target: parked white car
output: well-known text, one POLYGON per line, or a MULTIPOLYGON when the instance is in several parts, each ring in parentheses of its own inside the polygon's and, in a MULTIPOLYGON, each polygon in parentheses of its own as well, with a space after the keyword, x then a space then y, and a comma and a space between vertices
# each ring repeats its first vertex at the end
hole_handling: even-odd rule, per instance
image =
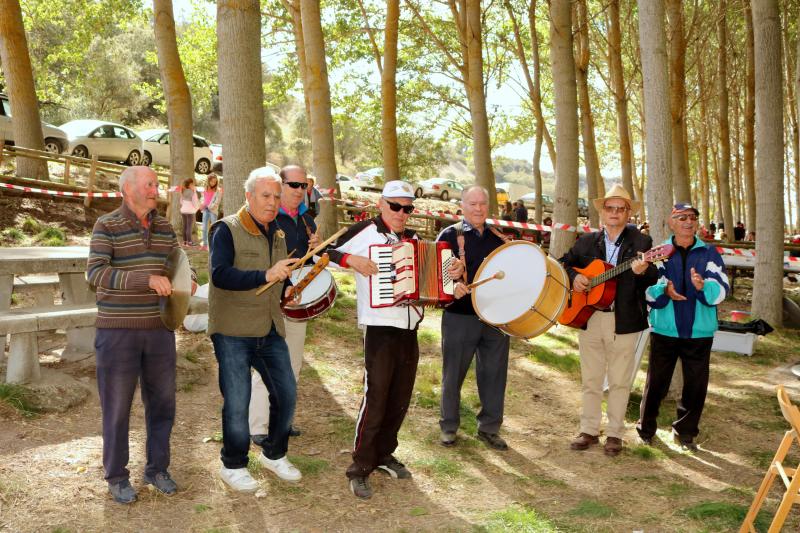
POLYGON ((336 180, 339 185, 340 191, 343 193, 350 190, 359 191, 360 189, 356 184, 355 180, 351 177, 346 175, 341 174, 337 174, 336 180))
POLYGON ((73 120, 60 126, 68 135, 69 143, 67 152, 77 157, 90 158, 96 155, 99 160, 125 163, 132 166, 141 164, 143 152, 142 139, 132 130, 119 124, 96 120, 73 120))
MULTIPOLYGON (((171 162, 170 157, 170 134, 168 130, 162 128, 160 129, 150 129, 139 132, 139 136, 143 139, 144 154, 142 164, 147 166, 154 164, 166 167, 170 167, 171 162)), ((210 145, 206 139, 197 135, 193 135, 193 144, 194 166, 195 172, 202 174, 207 174, 211 171, 213 155, 210 145)))
MULTIPOLYGON (((68 136, 64 131, 48 123, 42 122, 42 127, 44 138, 44 147, 45 151, 53 153, 61 153, 67 148, 68 142, 68 136)), ((10 102, 6 94, 0 92, 0 137, 4 139, 7 144, 14 144, 14 135, 11 110, 10 102)))
POLYGON ((371 169, 357 173, 354 177, 355 186, 364 191, 381 191, 383 187, 383 178, 384 172, 382 167, 376 167, 371 169))
POLYGON ((210 146, 212 153, 212 170, 215 172, 222 172, 223 168, 222 161, 223 161, 222 150, 222 144, 211 144, 210 146))
POLYGON ((463 185, 453 180, 442 178, 430 178, 419 183, 416 188, 415 194, 418 198, 427 197, 435 197, 445 201, 452 199, 461 199, 461 195, 463 190, 463 185))

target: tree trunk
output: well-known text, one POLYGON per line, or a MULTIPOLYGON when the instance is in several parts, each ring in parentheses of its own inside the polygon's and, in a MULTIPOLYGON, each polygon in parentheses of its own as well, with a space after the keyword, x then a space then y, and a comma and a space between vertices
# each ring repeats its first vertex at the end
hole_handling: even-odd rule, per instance
MULTIPOLYGON (((794 177, 795 199, 795 204, 800 211, 800 150, 795 149, 794 153, 795 159, 795 173, 794 177)), ((795 76, 794 82, 795 84, 795 95, 800 96, 800 37, 797 40, 797 50, 795 76)), ((800 105, 796 105, 796 115, 795 119, 798 124, 800 124, 800 105)), ((798 216, 795 223, 795 231, 800 234, 800 216, 798 216)), ((787 62, 789 59, 787 56, 787 62)))
POLYGON ((306 74, 307 70, 306 63, 305 46, 303 34, 303 28, 300 7, 300 0, 282 0, 286 9, 290 14, 292 19, 292 25, 295 49, 298 59, 298 68, 299 76, 303 89, 303 95, 307 124, 311 124, 309 97, 305 89, 306 83, 306 74))
POLYGON ((476 177, 476 183, 484 187, 489 191, 490 213, 497 213, 497 204, 495 179, 491 157, 491 146, 484 88, 482 45, 481 0, 465 0, 465 43, 466 47, 465 68, 466 73, 465 86, 469 103, 472 126, 473 150, 473 159, 476 177))
POLYGON ((719 46, 718 53, 718 73, 717 77, 719 106, 719 125, 720 167, 719 182, 722 217, 728 242, 733 241, 733 219, 730 182, 730 145, 729 106, 727 71, 727 0, 720 0, 717 28, 719 46))
MULTIPOLYGON (((578 95, 580 110, 581 137, 583 142, 584 157, 586 172, 587 194, 590 199, 598 197, 598 183, 602 180, 596 147, 592 112, 588 84, 588 68, 590 56, 587 9, 586 0, 578 0, 575 6, 576 10, 577 36, 575 56, 578 95)), ((599 218, 593 202, 589 202, 589 222, 592 227, 598 227, 599 218)))
POLYGON ((671 232, 667 225, 672 199, 670 132, 669 88, 665 28, 665 16, 663 0, 639 0, 639 30, 644 86, 644 107, 646 122, 647 187, 646 191, 648 216, 653 242, 662 242, 671 232))
POLYGON ((755 77, 753 24, 750 0, 743 0, 745 9, 745 16, 746 28, 745 32, 746 58, 746 72, 744 124, 744 142, 743 151, 745 184, 746 184, 747 227, 751 230, 756 227, 756 216, 757 212, 755 184, 755 77))
POLYGON ((264 166, 266 159, 262 77, 260 8, 258 0, 217 0, 217 18, 220 131, 225 153, 225 168, 223 206, 225 214, 234 214, 244 203, 244 184, 251 170, 264 166))
MULTIPOLYGON (((171 0, 154 0, 154 30, 160 74, 166 102, 170 140, 169 144, 171 169, 170 186, 179 186, 183 180, 194 176, 193 129, 191 97, 178 52, 172 2, 171 0)), ((174 228, 182 227, 180 211, 179 193, 172 193, 172 199, 170 203, 169 219, 174 228)))
MULTIPOLYGON (((15 145, 36 150, 44 150, 44 139, 27 42, 19 0, 0 0, 0 61, 5 77, 7 92, 14 120, 12 125, 15 145)), ((16 176, 49 180, 47 161, 18 157, 16 161, 16 176)))
MULTIPOLYGON (((543 137, 548 149, 548 154, 554 169, 557 162, 557 156, 554 143, 544 120, 542 109, 541 82, 541 70, 539 36, 536 26, 536 11, 539 0, 531 0, 529 5, 528 18, 531 41, 533 64, 533 81, 535 101, 535 105, 534 109, 537 122, 537 129, 541 123, 543 137)), ((537 193, 537 198, 541 197, 541 193, 537 193)))
POLYGON ((381 73, 382 119, 382 140, 384 175, 386 181, 400 179, 396 122, 396 101, 397 97, 396 74, 398 54, 399 9, 399 0, 387 0, 387 15, 386 19, 383 67, 381 73))
POLYGON ((670 89, 671 129, 672 174, 675 201, 686 202, 691 201, 688 170, 688 162, 686 158, 686 139, 684 135, 684 125, 686 110, 685 65, 686 45, 684 30, 682 0, 666 0, 666 7, 670 29, 670 89))
MULTIPOLYGON (((333 189, 336 184, 336 169, 329 82, 326 61, 324 37, 321 24, 319 0, 300 0, 306 61, 307 65, 305 91, 308 93, 311 119, 310 126, 313 157, 313 172, 322 188, 333 189)), ((321 208, 317 223, 325 236, 335 233, 337 224, 334 202, 325 201, 320 204, 321 208)))
MULTIPOLYGON (((787 12, 783 22, 783 52, 785 56, 787 98, 789 106, 787 111, 788 117, 788 124, 790 132, 792 159, 787 156, 786 162, 788 166, 792 166, 795 177, 800 171, 800 132, 798 127, 797 112, 797 98, 800 97, 800 93, 795 92, 794 84, 795 74, 793 71, 793 64, 791 60, 791 53, 789 27, 789 13, 787 12), (792 165, 788 165, 791 160, 792 165)), ((792 172, 786 172, 787 181, 786 185, 787 205, 789 212, 789 218, 791 221, 791 209, 792 205, 791 194, 791 180, 792 172)), ((800 218, 800 205, 796 205, 798 215, 795 219, 800 218)), ((793 226, 789 224, 788 228, 790 232, 793 226)))
POLYGON ((632 174, 631 140, 627 105, 628 101, 624 78, 624 72, 622 63, 620 17, 620 0, 610 0, 608 4, 610 26, 608 35, 609 51, 608 56, 617 117, 617 123, 619 135, 620 157, 623 185, 631 195, 635 197, 632 174))
MULTIPOLYGON (((556 127, 556 149, 558 160, 555 170, 556 175, 554 207, 553 217, 555 222, 575 225, 577 221, 578 169, 579 163, 577 101, 577 93, 573 47, 571 15, 571 0, 551 0, 550 7, 551 66, 555 97, 556 127)), ((575 233, 560 230, 553 232, 550 245, 550 255, 559 258, 570 249, 575 239, 575 233)))
POLYGON ((784 191, 783 186, 783 106, 774 104, 783 101, 783 94, 781 51, 781 25, 777 0, 752 0, 754 30, 756 81, 755 93, 756 103, 756 137, 757 141, 756 160, 757 175, 756 262, 753 286, 752 314, 776 326, 782 326, 783 272, 784 191))

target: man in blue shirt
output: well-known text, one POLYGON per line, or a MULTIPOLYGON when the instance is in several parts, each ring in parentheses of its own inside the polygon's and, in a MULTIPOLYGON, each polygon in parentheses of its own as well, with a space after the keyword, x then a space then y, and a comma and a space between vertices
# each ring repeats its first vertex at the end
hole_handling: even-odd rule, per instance
POLYGON ((722 259, 714 246, 707 245, 695 235, 698 228, 698 210, 690 204, 680 203, 673 207, 669 224, 674 234, 665 243, 674 244, 676 252, 660 266, 658 282, 646 290, 647 303, 650 307, 650 323, 652 328, 650 357, 637 428, 641 440, 647 444, 651 443, 656 431, 660 404, 668 391, 676 363, 681 359, 684 381, 681 397, 677 405, 677 418, 672 424, 674 440, 683 447, 693 451, 698 448, 694 440, 699 433, 699 422, 704 406, 709 378, 710 355, 714 334, 718 327, 716 306, 724 300, 729 290, 729 282, 722 259))

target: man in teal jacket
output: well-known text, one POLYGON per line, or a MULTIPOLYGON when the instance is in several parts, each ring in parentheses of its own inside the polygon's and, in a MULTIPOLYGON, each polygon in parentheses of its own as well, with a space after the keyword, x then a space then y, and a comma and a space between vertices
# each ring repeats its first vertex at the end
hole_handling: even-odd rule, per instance
POLYGON ((708 389, 710 354, 714 334, 718 326, 716 306, 724 300, 730 288, 722 258, 713 246, 709 246, 696 237, 699 211, 689 204, 679 203, 674 206, 669 223, 674 235, 665 242, 675 246, 675 253, 659 267, 659 281, 646 290, 646 300, 651 309, 649 319, 652 329, 650 358, 637 427, 638 434, 644 443, 650 444, 657 428, 657 419, 660 403, 667 394, 677 360, 681 359, 684 381, 682 394, 677 406, 677 419, 672 424, 675 441, 687 449, 696 450, 695 438, 699 433, 699 423, 708 389))

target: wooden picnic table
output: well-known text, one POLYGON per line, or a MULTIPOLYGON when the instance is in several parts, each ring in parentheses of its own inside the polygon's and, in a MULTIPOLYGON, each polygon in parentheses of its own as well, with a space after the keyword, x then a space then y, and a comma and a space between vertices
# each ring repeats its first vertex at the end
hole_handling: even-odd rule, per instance
MULTIPOLYGON (((23 276, 46 274, 57 274, 62 304, 57 306, 53 301, 41 307, 32 308, 30 312, 38 312, 49 315, 62 313, 69 316, 68 310, 80 310, 85 307, 88 312, 95 302, 94 294, 90 289, 85 277, 89 248, 82 246, 68 247, 34 247, 0 248, 0 318, 20 314, 25 309, 11 309, 15 280, 23 276)), ((65 356, 93 351, 94 327, 85 325, 87 313, 83 313, 84 318, 80 327, 67 327, 67 345, 64 351, 65 356)), ((33 365, 39 353, 26 355, 24 369, 17 369, 16 364, 12 366, 10 356, 7 380, 16 381, 34 379, 38 376, 38 365, 33 365)), ((27 350, 38 350, 35 336, 25 345, 27 350)), ((0 355, 5 351, 6 337, 4 333, 0 338, 0 355)), ((65 323, 74 326, 76 321, 67 319, 65 323)))

